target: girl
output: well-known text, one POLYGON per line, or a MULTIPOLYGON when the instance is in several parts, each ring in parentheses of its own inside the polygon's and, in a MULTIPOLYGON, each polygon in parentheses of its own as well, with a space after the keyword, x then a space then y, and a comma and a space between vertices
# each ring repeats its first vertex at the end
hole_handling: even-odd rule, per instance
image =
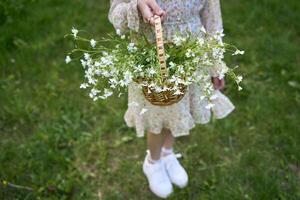
MULTIPOLYGON (((165 198, 172 193, 172 183, 181 188, 185 187, 188 182, 188 175, 177 159, 173 152, 173 146, 175 137, 183 136, 189 134, 189 130, 193 128, 196 123, 204 124, 209 122, 211 117, 211 111, 217 119, 223 118, 233 111, 234 107, 230 100, 220 92, 224 87, 224 79, 217 78, 216 70, 212 70, 211 75, 215 90, 216 97, 213 101, 214 107, 210 106, 206 99, 201 99, 201 90, 198 85, 191 85, 184 97, 180 102, 169 106, 155 106, 146 100, 141 90, 136 83, 132 83, 128 89, 128 109, 124 117, 128 126, 136 128, 137 136, 141 138, 146 130, 147 134, 147 142, 149 151, 144 159, 143 170, 148 180, 151 191, 161 198, 165 198)), ((175 33, 179 32, 183 34, 188 32, 198 37, 201 37, 201 26, 205 28, 207 32, 213 34, 214 32, 222 30, 222 21, 219 0, 117 0, 111 0, 111 7, 109 13, 109 19, 116 29, 124 33, 130 30, 146 35, 149 40, 154 40, 155 36, 153 31, 154 15, 159 15, 163 23, 164 40, 171 40, 175 33)))

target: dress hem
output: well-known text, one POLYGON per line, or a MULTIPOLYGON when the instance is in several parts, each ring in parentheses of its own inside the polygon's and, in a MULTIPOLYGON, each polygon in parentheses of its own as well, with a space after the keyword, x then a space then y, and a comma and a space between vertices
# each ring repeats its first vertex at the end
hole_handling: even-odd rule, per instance
MULTIPOLYGON (((184 136, 188 136, 190 134, 190 130, 194 128, 196 126, 196 122, 195 124, 193 119, 192 125, 184 131, 180 132, 172 131, 172 129, 168 127, 163 127, 159 129, 151 130, 150 128, 146 129, 146 128, 142 131, 137 131, 136 129, 136 136, 139 138, 141 138, 145 136, 145 132, 149 132, 148 131, 154 134, 161 134, 161 133, 163 129, 164 128, 168 129, 172 132, 171 133, 175 138, 184 136)), ((128 127, 137 129, 134 123, 129 122, 125 117, 125 122, 128 127)))
MULTIPOLYGON (((207 121, 202 121, 193 119, 193 125, 188 128, 188 130, 178 133, 177 133, 173 131, 169 128, 167 127, 163 127, 171 130, 172 135, 176 138, 190 135, 190 130, 194 128, 197 125, 195 124, 199 124, 203 125, 208 124, 211 120, 212 119, 205 120, 207 121)), ((163 128, 161 128, 160 131, 148 129, 141 131, 144 133, 138 133, 137 131, 136 135, 138 138, 142 138, 145 136, 145 132, 149 132, 148 131, 154 134, 161 134, 161 132, 163 128)), ((222 119, 226 117, 230 114, 235 110, 235 109, 234 105, 233 107, 229 109, 223 114, 218 116, 214 116, 214 118, 218 119, 222 119)), ((125 118, 126 125, 131 128, 136 128, 135 124, 130 122, 125 118)))

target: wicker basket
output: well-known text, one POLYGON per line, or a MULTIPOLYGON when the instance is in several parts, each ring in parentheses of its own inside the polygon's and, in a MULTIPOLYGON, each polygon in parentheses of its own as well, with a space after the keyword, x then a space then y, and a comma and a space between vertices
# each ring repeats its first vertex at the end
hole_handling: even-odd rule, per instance
MULTIPOLYGON (((175 91, 167 91, 157 92, 152 89, 152 88, 145 86, 142 87, 142 90, 145 97, 148 101, 154 105, 163 106, 171 105, 178 102, 184 97, 186 90, 186 86, 182 84, 178 85, 179 89, 181 92, 181 94, 175 94, 174 95, 175 91)), ((165 57, 164 43, 163 38, 161 20, 159 16, 154 16, 155 26, 156 43, 157 47, 157 55, 159 60, 160 66, 160 71, 163 83, 168 76, 168 72, 165 57)))

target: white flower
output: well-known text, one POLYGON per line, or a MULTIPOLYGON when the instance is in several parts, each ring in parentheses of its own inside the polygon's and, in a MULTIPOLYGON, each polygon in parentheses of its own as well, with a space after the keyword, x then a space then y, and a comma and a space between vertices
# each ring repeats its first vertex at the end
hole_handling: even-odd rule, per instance
POLYGON ((163 88, 159 86, 153 86, 156 93, 157 92, 159 93, 163 91, 163 88))
POLYGON ((210 99, 211 100, 215 100, 219 97, 215 94, 211 96, 210 99))
POLYGON ((180 36, 176 35, 173 37, 173 41, 176 46, 180 46, 182 43, 186 41, 186 40, 187 39, 180 36))
POLYGON ((243 88, 240 86, 238 86, 238 91, 241 91, 243 88))
POLYGON ((204 100, 206 97, 207 96, 200 96, 200 100, 204 100))
POLYGON ((82 89, 85 89, 90 86, 86 83, 84 83, 80 85, 81 90, 82 89))
POLYGON ((111 88, 116 88, 117 84, 118 84, 118 80, 115 78, 111 78, 110 77, 109 82, 111 88))
POLYGON ((212 66, 214 64, 208 59, 203 61, 203 65, 210 66, 212 66))
POLYGON ((143 114, 148 111, 148 109, 144 108, 143 108, 140 113, 140 115, 144 115, 143 114))
POLYGON ((243 77, 241 76, 237 76, 236 79, 236 83, 239 84, 243 79, 243 77))
POLYGON ((221 65, 221 69, 218 70, 218 75, 219 73, 218 77, 220 80, 224 78, 226 73, 228 72, 228 67, 225 65, 227 64, 221 63, 220 67, 221 65))
POLYGON ((165 84, 163 87, 163 91, 168 91, 172 89, 167 86, 165 84))
POLYGON ((169 64, 169 68, 173 68, 177 65, 173 62, 170 62, 169 64))
POLYGON ((178 72, 180 73, 184 73, 185 71, 184 72, 184 67, 181 65, 180 64, 177 68, 178 72))
POLYGON ((81 60, 81 64, 83 67, 84 69, 87 65, 87 62, 85 60, 81 59, 80 62, 81 60))
POLYGON ((150 75, 152 75, 156 74, 156 72, 154 68, 152 67, 150 68, 148 68, 147 71, 150 75))
POLYGON ((121 86, 125 86, 129 84, 132 80, 132 76, 133 77, 131 72, 130 71, 126 71, 124 74, 124 80, 121 80, 120 83, 121 86))
POLYGON ((89 60, 90 58, 90 54, 86 53, 84 53, 84 56, 85 60, 89 60))
POLYGON ((226 62, 222 62, 218 64, 221 64, 219 65, 221 68, 221 73, 226 74, 227 73, 229 69, 225 63, 226 62))
POLYGON ((224 57, 224 55, 225 49, 221 48, 213 48, 213 52, 212 53, 214 58, 217 59, 223 59, 224 57))
POLYGON ((177 82, 177 76, 176 78, 173 74, 172 76, 169 80, 169 82, 173 83, 176 82, 177 82))
POLYGON ((79 31, 75 28, 73 27, 71 31, 75 39, 76 37, 77 39, 77 35, 79 31))
POLYGON ((100 94, 100 90, 93 88, 92 88, 90 92, 89 96, 92 98, 96 97, 99 92, 100 94))
POLYGON ((222 39, 225 35, 223 32, 223 30, 219 31, 217 31, 215 35, 212 37, 216 39, 221 46, 225 45, 224 44, 222 39))
POLYGON ((180 95, 184 93, 182 92, 181 92, 178 88, 174 93, 174 95, 180 95))
POLYGON ((94 63, 95 67, 100 67, 101 65, 101 63, 97 61, 94 63))
POLYGON ((170 55, 166 53, 165 58, 167 61, 170 57, 170 55))
POLYGON ((218 31, 216 32, 216 36, 222 37, 221 38, 225 36, 224 32, 223 34, 224 30, 220 30, 222 31, 218 31))
POLYGON ((67 64, 71 62, 73 60, 69 57, 71 56, 66 56, 65 61, 67 64))
POLYGON ((245 52, 238 49, 231 55, 243 55, 245 52))
POLYGON ((181 41, 178 37, 174 37, 173 41, 176 46, 180 46, 181 45, 181 41))
POLYGON ((112 95, 113 93, 113 92, 105 88, 104 91, 104 95, 102 95, 106 98, 112 95))
POLYGON ((137 65, 134 70, 134 72, 142 72, 143 70, 142 69, 143 65, 137 65))
POLYGON ((210 103, 204 107, 209 110, 210 109, 214 107, 215 105, 211 103, 210 103))
POLYGON ((116 33, 117 35, 121 35, 121 30, 120 29, 116 29, 116 33))
POLYGON ((105 66, 108 66, 113 65, 113 59, 112 61, 113 57, 112 56, 108 56, 108 55, 104 57, 101 57, 100 61, 101 59, 101 64, 105 66))
POLYGON ((121 35, 121 39, 125 39, 127 37, 125 35, 121 35))
POLYGON ((131 53, 135 52, 136 50, 137 52, 137 46, 136 48, 135 43, 129 43, 127 47, 128 51, 131 53))
POLYGON ((201 37, 199 37, 198 40, 197 40, 199 45, 202 46, 206 43, 205 42, 203 38, 201 37))
POLYGON ((220 73, 218 76, 218 79, 221 80, 225 77, 225 74, 224 73, 220 73))
POLYGON ((93 39, 90 40, 90 45, 93 47, 91 48, 95 48, 97 42, 93 39))
POLYGON ((207 33, 205 28, 204 27, 203 25, 200 30, 204 33, 206 34, 207 33))
POLYGON ((188 49, 185 55, 186 55, 187 58, 194 57, 195 57, 195 53, 190 49, 188 49))

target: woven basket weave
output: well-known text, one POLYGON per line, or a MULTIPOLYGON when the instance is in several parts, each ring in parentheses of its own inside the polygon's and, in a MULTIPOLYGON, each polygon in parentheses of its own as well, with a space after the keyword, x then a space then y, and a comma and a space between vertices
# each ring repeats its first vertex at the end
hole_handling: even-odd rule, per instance
MULTIPOLYGON (((186 90, 186 86, 182 84, 178 85, 181 94, 174 94, 175 92, 174 90, 170 91, 167 91, 157 92, 153 89, 149 87, 145 86, 142 87, 142 90, 145 97, 148 101, 154 105, 162 106, 166 106, 171 105, 178 102, 184 97, 186 90)), ((168 76, 168 72, 166 63, 164 45, 162 29, 161 20, 159 16, 154 16, 155 27, 155 31, 157 50, 157 54, 160 66, 160 71, 163 83, 168 76)))

